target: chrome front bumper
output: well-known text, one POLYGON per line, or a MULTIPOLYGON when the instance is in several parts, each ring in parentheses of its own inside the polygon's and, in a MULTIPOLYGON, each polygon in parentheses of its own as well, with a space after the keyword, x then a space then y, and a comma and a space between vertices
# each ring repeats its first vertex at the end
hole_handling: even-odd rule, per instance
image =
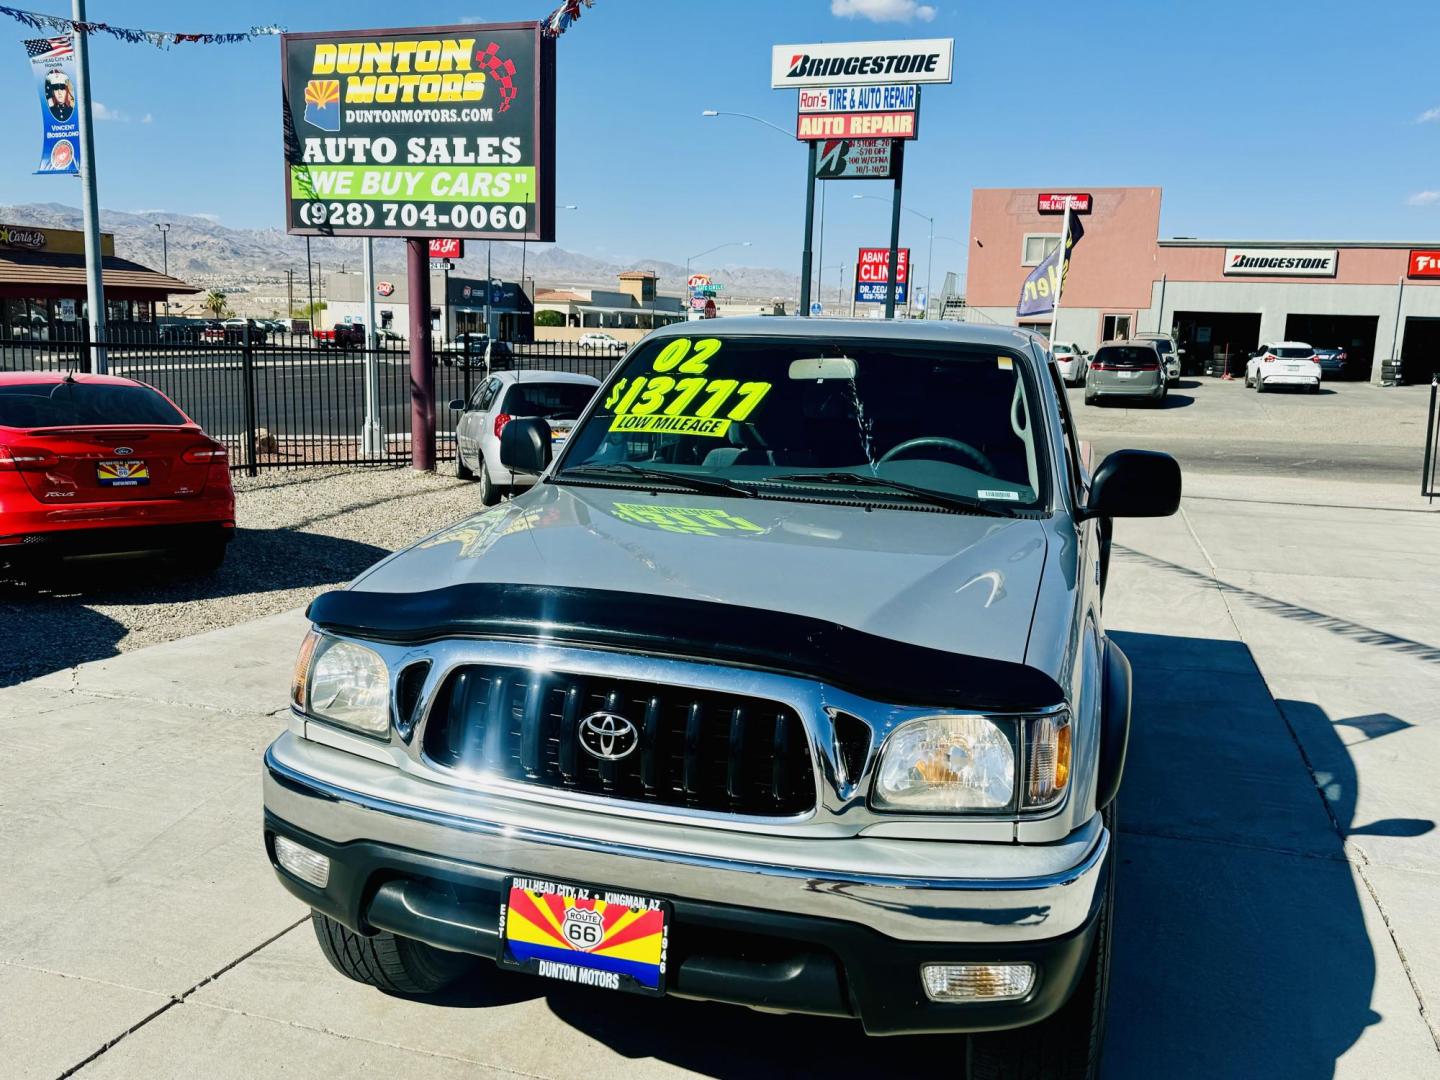
POLYGON ((1057 844, 1025 844, 868 837, 797 838, 698 826, 658 814, 651 818, 622 817, 516 800, 431 783, 384 764, 315 743, 287 731, 265 754, 264 799, 267 816, 334 845, 374 843, 480 868, 608 886, 662 897, 844 921, 904 942, 995 944, 1041 942, 1074 934, 1090 924, 1104 889, 1111 837, 1097 815, 1057 844))

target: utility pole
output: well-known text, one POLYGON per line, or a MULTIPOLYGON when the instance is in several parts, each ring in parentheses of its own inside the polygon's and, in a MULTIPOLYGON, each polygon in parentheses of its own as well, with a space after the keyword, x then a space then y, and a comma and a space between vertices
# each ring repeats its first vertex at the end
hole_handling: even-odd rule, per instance
MULTIPOLYGON (((77 65, 77 90, 79 113, 80 155, 79 171, 83 188, 82 198, 85 239, 88 321, 91 340, 97 344, 94 357, 96 373, 108 373, 108 358, 102 344, 106 331, 106 315, 102 271, 103 266, 100 233, 88 47, 88 32, 79 31, 74 34, 77 65)), ((83 24, 87 22, 84 0, 72 0, 72 21, 83 24)))
POLYGON ((294 272, 293 268, 286 268, 285 272, 287 280, 287 306, 286 315, 287 319, 293 319, 294 307, 294 272))
MULTIPOLYGON (((172 225, 168 223, 156 223, 155 227, 162 233, 162 248, 163 272, 168 278, 168 232, 172 225)), ((165 315, 168 319, 170 312, 169 294, 167 291, 164 303, 165 315)))

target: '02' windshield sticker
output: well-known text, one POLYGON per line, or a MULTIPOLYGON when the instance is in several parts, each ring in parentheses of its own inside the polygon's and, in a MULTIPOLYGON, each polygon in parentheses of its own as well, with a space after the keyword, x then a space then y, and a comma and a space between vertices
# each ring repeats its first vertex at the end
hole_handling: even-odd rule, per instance
POLYGON ((672 374, 652 374, 618 379, 609 391, 604 407, 615 413, 609 430, 620 432, 662 432, 713 437, 725 437, 732 422, 744 422, 772 389, 772 383, 707 377, 708 362, 720 349, 723 343, 714 337, 693 342, 687 338, 677 338, 666 345, 652 362, 652 371, 672 374))

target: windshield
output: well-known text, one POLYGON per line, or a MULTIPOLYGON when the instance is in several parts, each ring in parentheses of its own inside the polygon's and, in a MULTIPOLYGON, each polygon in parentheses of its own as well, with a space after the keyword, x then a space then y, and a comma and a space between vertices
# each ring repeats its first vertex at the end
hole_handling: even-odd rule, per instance
POLYGON ((501 411, 513 416, 576 420, 594 393, 596 386, 574 383, 524 383, 512 384, 504 399, 501 411))
POLYGON ((94 425, 179 425, 186 422, 185 417, 160 394, 146 387, 61 381, 49 383, 0 385, 0 426, 23 428, 59 427, 94 425))
POLYGON ((748 492, 765 497, 794 497, 794 487, 810 475, 847 490, 827 489, 821 498, 907 503, 878 480, 1018 509, 1042 500, 1033 389, 1022 357, 997 350, 906 341, 713 337, 657 339, 639 344, 601 392, 600 402, 570 439, 556 475, 562 480, 595 476, 610 468, 603 482, 640 487, 636 467, 735 485, 756 485, 748 492), (860 479, 849 485, 836 474, 854 474, 860 479))

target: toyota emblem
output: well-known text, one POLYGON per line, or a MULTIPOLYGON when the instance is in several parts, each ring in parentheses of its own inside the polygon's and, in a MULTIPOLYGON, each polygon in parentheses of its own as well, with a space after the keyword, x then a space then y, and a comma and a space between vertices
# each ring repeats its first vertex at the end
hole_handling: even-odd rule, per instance
POLYGON ((639 734, 634 724, 623 716, 608 712, 597 712, 584 717, 579 726, 579 742, 587 753, 600 761, 617 761, 626 757, 636 749, 639 743, 639 734))

